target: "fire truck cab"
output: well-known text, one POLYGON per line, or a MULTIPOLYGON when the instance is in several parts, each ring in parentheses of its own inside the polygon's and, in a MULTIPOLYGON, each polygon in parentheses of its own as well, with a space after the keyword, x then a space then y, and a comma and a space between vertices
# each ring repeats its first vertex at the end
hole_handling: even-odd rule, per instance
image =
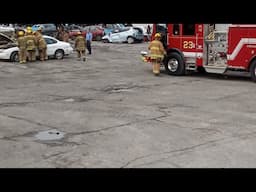
POLYGON ((249 72, 253 81, 256 81, 256 25, 234 24, 154 24, 153 29, 152 38, 154 38, 154 34, 158 32, 162 34, 162 41, 167 53, 163 61, 164 69, 171 75, 183 75, 190 71, 205 71, 211 73, 225 73, 229 70, 245 72, 249 72))

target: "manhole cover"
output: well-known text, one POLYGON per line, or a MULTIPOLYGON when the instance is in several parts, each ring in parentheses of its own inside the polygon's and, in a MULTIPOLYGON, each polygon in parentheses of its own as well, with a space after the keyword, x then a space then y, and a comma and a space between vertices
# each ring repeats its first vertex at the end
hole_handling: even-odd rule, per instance
POLYGON ((64 133, 57 130, 47 130, 49 131, 44 131, 40 132, 34 136, 39 140, 46 140, 44 141, 53 140, 58 140, 64 137, 65 134, 64 133))

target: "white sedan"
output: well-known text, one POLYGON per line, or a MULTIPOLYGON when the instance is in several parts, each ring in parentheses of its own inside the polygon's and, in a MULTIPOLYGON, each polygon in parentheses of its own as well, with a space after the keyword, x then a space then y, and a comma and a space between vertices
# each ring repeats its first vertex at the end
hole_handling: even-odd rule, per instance
MULTIPOLYGON (((56 59, 63 59, 64 56, 67 55, 71 54, 73 51, 73 49, 70 43, 65 42, 57 40, 56 38, 49 36, 43 35, 44 38, 47 44, 47 55, 56 59)), ((15 62, 19 61, 18 54, 19 49, 18 48, 16 43, 11 39, 3 34, 0 34, 0 59, 7 60, 9 60, 15 62)))

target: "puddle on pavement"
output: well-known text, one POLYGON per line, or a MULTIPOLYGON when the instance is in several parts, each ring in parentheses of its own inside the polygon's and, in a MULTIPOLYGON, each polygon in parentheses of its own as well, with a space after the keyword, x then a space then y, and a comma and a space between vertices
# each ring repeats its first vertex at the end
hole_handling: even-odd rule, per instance
POLYGON ((39 140, 44 141, 49 141, 62 139, 64 136, 66 134, 57 130, 47 130, 49 131, 44 131, 40 132, 34 136, 39 140))

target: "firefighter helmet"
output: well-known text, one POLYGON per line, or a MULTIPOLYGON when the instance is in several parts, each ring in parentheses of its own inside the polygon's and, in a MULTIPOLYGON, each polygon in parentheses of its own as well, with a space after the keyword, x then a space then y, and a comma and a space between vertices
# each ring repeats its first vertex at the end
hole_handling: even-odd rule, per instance
POLYGON ((161 38, 161 34, 160 33, 156 33, 154 37, 157 38, 161 38))
POLYGON ((19 36, 23 36, 24 34, 24 32, 23 31, 19 31, 18 34, 19 36))
POLYGON ((25 31, 28 33, 26 34, 32 34, 32 32, 34 31, 30 30, 25 31))

